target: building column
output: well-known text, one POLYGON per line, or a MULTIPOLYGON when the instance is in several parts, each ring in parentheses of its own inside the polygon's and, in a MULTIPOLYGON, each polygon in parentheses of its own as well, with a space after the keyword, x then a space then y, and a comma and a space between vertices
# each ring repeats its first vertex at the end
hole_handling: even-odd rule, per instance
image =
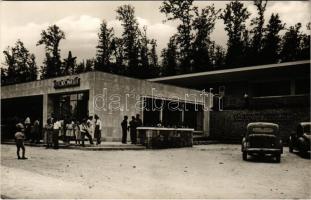
POLYGON ((43 109, 42 120, 43 120, 42 122, 43 126, 46 122, 48 118, 48 96, 49 95, 45 94, 43 96, 43 109))
POLYGON ((295 80, 290 80, 290 95, 295 95, 295 80))

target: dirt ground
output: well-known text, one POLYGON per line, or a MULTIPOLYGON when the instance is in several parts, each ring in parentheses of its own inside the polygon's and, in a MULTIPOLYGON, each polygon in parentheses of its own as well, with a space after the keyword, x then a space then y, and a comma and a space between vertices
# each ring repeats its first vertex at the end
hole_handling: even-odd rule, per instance
POLYGON ((28 160, 17 160, 15 156, 15 145, 1 145, 1 197, 16 198, 188 198, 311 198, 311 180, 310 159, 301 157, 296 154, 288 154, 288 148, 284 148, 284 153, 280 164, 274 162, 269 159, 257 159, 243 162, 239 145, 216 144, 218 145, 204 145, 178 149, 127 151, 87 151, 62 149, 56 150, 39 147, 26 147, 28 160))

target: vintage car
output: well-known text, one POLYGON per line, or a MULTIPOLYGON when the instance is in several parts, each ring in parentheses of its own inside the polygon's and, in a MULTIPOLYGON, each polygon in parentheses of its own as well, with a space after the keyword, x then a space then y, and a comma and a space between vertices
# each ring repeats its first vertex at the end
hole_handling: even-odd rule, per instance
POLYGON ((297 126, 297 130, 296 133, 291 135, 289 138, 289 151, 292 152, 294 151, 292 150, 296 150, 302 153, 310 151, 310 134, 311 122, 302 122, 297 126))
POLYGON ((264 122, 252 122, 254 123, 249 123, 247 126, 247 130, 242 140, 242 156, 243 160, 247 160, 247 156, 250 155, 264 155, 269 154, 273 156, 275 156, 276 162, 280 162, 281 158, 281 154, 283 153, 283 148, 282 141, 279 134, 279 127, 277 124, 264 122))

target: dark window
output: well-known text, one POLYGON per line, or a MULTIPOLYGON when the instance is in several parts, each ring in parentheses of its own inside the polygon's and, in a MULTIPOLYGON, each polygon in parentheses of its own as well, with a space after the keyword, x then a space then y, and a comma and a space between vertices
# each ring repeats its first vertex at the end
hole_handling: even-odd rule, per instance
POLYGON ((274 82, 266 82, 254 83, 252 87, 253 89, 253 96, 257 97, 264 96, 275 96, 290 95, 290 81, 276 81, 274 82))
POLYGON ((310 94, 310 79, 303 79, 299 80, 296 80, 295 83, 295 94, 310 94))

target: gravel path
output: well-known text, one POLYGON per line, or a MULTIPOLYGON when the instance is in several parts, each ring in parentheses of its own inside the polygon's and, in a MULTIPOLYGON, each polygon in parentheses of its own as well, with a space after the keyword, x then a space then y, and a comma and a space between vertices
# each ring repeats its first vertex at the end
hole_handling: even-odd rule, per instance
POLYGON ((290 154, 285 147, 281 163, 275 163, 269 159, 242 161, 242 158, 239 145, 218 145, 195 146, 191 148, 157 150, 125 151, 88 151, 60 149, 56 150, 37 147, 26 147, 28 160, 16 160, 15 155, 16 148, 12 145, 1 145, 1 197, 18 198, 311 198, 310 159, 302 158, 296 154, 290 154))

